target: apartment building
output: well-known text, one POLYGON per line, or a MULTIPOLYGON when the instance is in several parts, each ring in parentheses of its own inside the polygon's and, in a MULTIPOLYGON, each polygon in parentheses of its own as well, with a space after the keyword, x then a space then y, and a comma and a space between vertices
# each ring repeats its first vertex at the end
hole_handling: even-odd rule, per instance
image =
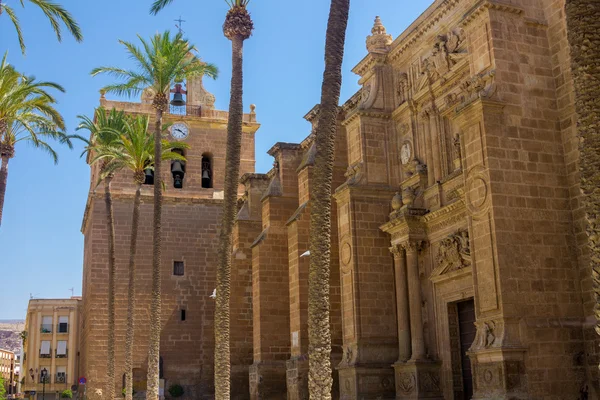
POLYGON ((15 393, 16 386, 15 381, 15 356, 14 352, 7 350, 0 349, 0 375, 3 380, 3 384, 7 395, 11 395, 15 393))
POLYGON ((78 363, 79 350, 78 332, 81 297, 72 297, 68 299, 33 299, 29 302, 25 326, 23 353, 23 359, 21 365, 21 374, 24 378, 22 389, 24 396, 32 399, 58 399, 63 391, 67 389, 76 390, 79 376, 78 363))

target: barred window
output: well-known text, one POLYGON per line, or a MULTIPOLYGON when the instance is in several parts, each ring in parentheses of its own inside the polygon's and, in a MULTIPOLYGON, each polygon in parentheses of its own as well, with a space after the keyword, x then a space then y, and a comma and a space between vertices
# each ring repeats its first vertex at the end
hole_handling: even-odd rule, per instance
POLYGON ((184 274, 184 262, 182 261, 174 261, 173 275, 178 276, 183 276, 184 274))

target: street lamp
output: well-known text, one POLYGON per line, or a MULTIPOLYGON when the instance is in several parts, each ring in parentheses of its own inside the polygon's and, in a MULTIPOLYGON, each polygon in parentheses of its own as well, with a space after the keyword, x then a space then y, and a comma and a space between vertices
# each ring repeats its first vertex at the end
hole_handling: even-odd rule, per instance
POLYGON ((43 368, 41 371, 41 375, 43 386, 43 395, 42 400, 45 400, 45 385, 46 381, 47 373, 48 372, 46 368, 43 368))

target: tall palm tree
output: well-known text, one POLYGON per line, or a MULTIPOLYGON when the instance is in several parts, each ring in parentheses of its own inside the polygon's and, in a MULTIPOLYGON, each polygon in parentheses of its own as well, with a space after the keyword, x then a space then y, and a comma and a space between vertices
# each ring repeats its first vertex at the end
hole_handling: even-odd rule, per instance
MULTIPOLYGON (((142 49, 130 42, 120 41, 125 47, 130 56, 135 62, 135 69, 125 69, 114 67, 98 67, 91 72, 93 76, 105 73, 115 77, 123 82, 108 85, 104 88, 107 92, 131 96, 138 95, 148 87, 154 93, 153 106, 156 111, 154 143, 154 158, 160 160, 162 152, 161 131, 163 123, 163 114, 167 108, 170 88, 174 83, 193 76, 204 75, 215 78, 218 73, 216 66, 201 62, 193 53, 197 49, 185 39, 181 33, 171 37, 170 31, 155 34, 149 42, 138 36, 142 44, 142 49)), ((152 298, 151 302, 150 339, 148 354, 148 386, 146 395, 148 400, 158 400, 161 315, 161 234, 162 190, 161 163, 156 163, 154 168, 155 172, 154 198, 153 238, 152 298)))
POLYGON ((600 56, 598 52, 598 43, 600 43, 600 3, 596 0, 567 0, 565 7, 568 37, 571 53, 571 68, 575 91, 575 108, 577 115, 577 130, 580 141, 579 151, 580 187, 583 195, 581 199, 586 213, 586 231, 588 238, 588 247, 596 300, 595 312, 598 323, 596 330, 600 335, 600 151, 600 56))
POLYGON ((331 337, 329 315, 331 231, 331 189, 333 173, 335 136, 342 77, 341 71, 350 0, 331 0, 325 47, 325 69, 323 79, 318 123, 315 134, 316 154, 313 176, 314 185, 310 197, 311 218, 310 223, 310 252, 308 308, 309 348, 309 394, 311 399, 331 399, 332 373, 330 358, 331 348, 331 337))
MULTIPOLYGON (((115 245, 114 215, 111 188, 111 183, 116 170, 111 164, 111 158, 105 157, 98 159, 94 159, 90 164, 100 161, 100 175, 97 185, 104 181, 105 201, 108 236, 108 270, 109 274, 108 291, 108 322, 106 383, 106 394, 109 399, 114 399, 115 393, 115 307, 116 266, 115 245)), ((95 113, 94 120, 84 116, 78 116, 81 121, 76 130, 86 129, 91 133, 89 141, 79 136, 77 137, 87 142, 85 151, 90 155, 97 153, 103 153, 104 149, 116 146, 120 136, 125 130, 126 121, 124 112, 113 109, 108 113, 102 108, 98 108, 95 113)))
MULTIPOLYGON (((141 197, 141 187, 145 180, 145 170, 154 170, 154 135, 148 132, 149 120, 147 116, 138 116, 134 118, 127 118, 124 131, 113 145, 98 149, 92 162, 100 160, 110 160, 109 167, 104 173, 105 175, 111 171, 125 169, 130 171, 136 188, 133 205, 129 260, 127 325, 125 351, 126 400, 131 400, 133 392, 133 381, 132 377, 133 357, 134 321, 135 299, 135 264, 141 197)), ((185 157, 174 151, 176 149, 188 149, 189 145, 179 142, 170 142, 162 139, 162 153, 161 160, 175 160, 186 161, 185 157)))
POLYGON ((54 107, 56 100, 47 89, 55 89, 64 93, 62 86, 52 82, 36 81, 34 76, 26 77, 16 71, 7 61, 7 54, 5 53, 0 64, 0 156, 2 163, 0 170, 0 224, 1 224, 4 201, 7 185, 9 160, 14 157, 16 144, 25 141, 50 154, 56 164, 58 160, 58 156, 46 139, 53 139, 72 148, 70 137, 61 131, 65 129, 64 119, 54 107))
MULTIPOLYGON (((56 35, 59 42, 62 40, 61 23, 62 22, 77 41, 80 42, 83 40, 83 35, 79 26, 70 13, 63 8, 60 4, 55 3, 45 0, 29 0, 29 2, 39 7, 48 19, 56 35)), ((0 0, 0 17, 4 11, 5 12, 13 24, 17 33, 22 53, 25 54, 26 47, 25 46, 18 17, 12 8, 0 0)), ((19 0, 22 7, 24 7, 24 0, 19 0)))
MULTIPOLYGON (((214 328, 215 332, 215 396, 216 400, 230 399, 230 314, 229 310, 232 234, 237 208, 237 193, 239 177, 243 112, 243 42, 250 37, 253 29, 253 22, 247 9, 249 0, 225 0, 229 7, 223 27, 224 34, 232 43, 232 73, 227 133, 226 164, 224 188, 224 197, 218 257, 216 291, 215 322, 214 328)), ((151 13, 155 14, 174 0, 155 0, 152 6, 151 13)))

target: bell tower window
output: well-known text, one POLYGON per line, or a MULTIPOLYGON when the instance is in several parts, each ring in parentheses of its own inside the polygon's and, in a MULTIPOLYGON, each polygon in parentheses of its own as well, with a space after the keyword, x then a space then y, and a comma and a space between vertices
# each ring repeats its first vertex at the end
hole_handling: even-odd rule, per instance
MULTIPOLYGON (((178 160, 174 160, 171 164, 171 171, 173 178, 173 182, 174 188, 179 189, 183 189, 183 182, 185 174, 185 162, 178 160)), ((182 149, 173 149, 173 152, 179 154, 183 156, 185 155, 182 149)))
POLYGON ((154 183, 154 171, 152 168, 148 168, 144 170, 145 178, 144 184, 147 185, 153 185, 154 183))
POLYGON ((206 153, 202 155, 202 188, 213 188, 212 161, 212 157, 206 153))

